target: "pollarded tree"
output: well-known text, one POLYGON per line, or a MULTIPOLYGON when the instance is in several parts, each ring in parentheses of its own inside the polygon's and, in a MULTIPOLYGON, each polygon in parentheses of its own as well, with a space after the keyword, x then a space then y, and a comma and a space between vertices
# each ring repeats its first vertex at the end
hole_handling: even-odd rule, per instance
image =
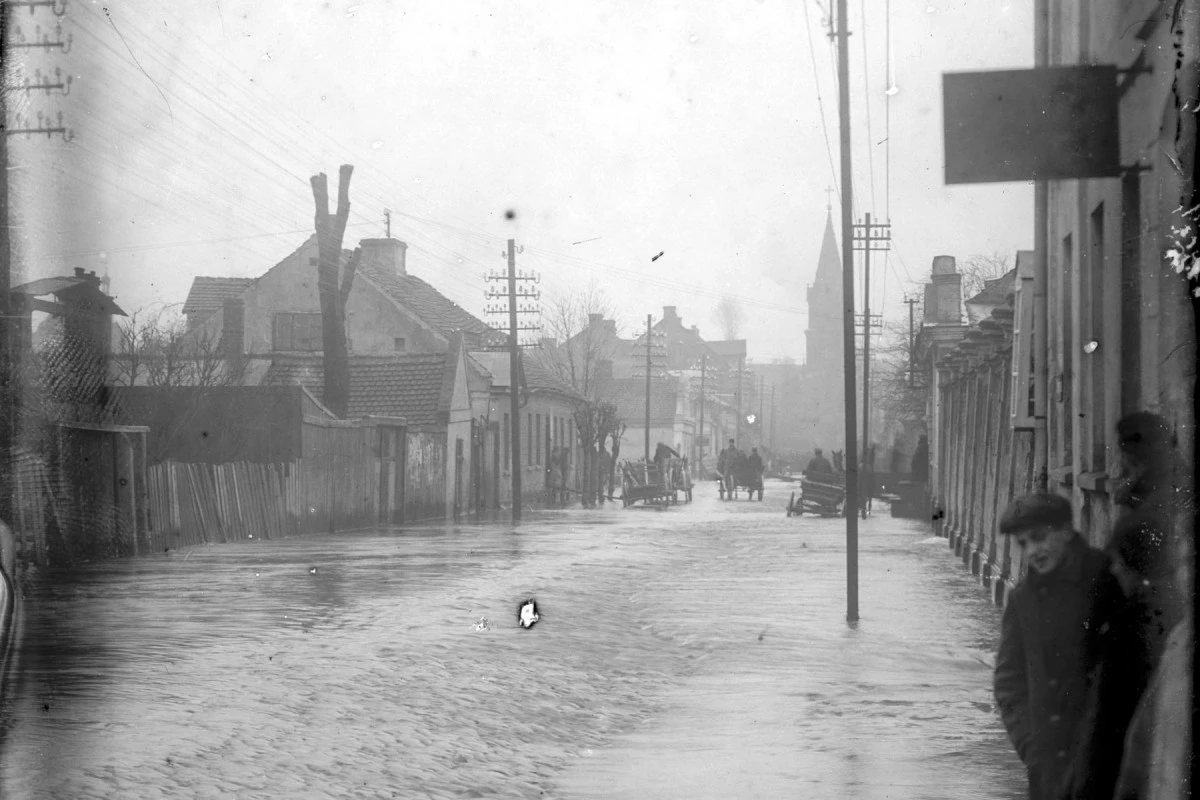
POLYGON ((341 165, 339 172, 338 203, 335 215, 330 216, 326 174, 320 173, 310 179, 316 208, 315 225, 318 247, 318 289, 322 319, 323 341, 324 405, 338 417, 345 418, 348 410, 349 384, 349 361, 345 324, 345 308, 353 283, 361 251, 356 248, 343 271, 341 267, 342 244, 350 208, 348 192, 353 169, 352 165, 341 165))
MULTIPOLYGON (((607 440, 624 431, 611 396, 604 363, 611 365, 619 344, 614 327, 602 322, 614 316, 614 308, 595 282, 580 291, 551 297, 544 318, 547 332, 558 344, 541 352, 544 362, 559 378, 570 385, 582 399, 574 414, 575 426, 582 450, 582 503, 587 506, 593 505, 597 497, 603 497, 600 455, 607 440)), ((617 444, 610 462, 610 484, 613 464, 620 448, 617 444)))

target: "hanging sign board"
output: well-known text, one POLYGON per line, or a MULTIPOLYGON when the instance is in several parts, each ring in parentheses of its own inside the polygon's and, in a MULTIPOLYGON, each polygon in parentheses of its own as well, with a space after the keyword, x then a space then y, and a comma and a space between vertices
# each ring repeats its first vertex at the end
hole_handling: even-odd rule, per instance
POLYGON ((1080 179, 1117 176, 1120 172, 1117 71, 1112 65, 1063 67, 943 74, 945 163, 946 184, 1080 179))

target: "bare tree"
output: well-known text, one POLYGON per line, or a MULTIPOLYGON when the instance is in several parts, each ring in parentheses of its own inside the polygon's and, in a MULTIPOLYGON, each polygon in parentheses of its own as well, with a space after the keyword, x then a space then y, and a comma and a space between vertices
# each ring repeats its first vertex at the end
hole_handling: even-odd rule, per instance
POLYGON ((603 497, 603 478, 600 474, 601 458, 605 442, 615 436, 609 472, 610 491, 615 459, 619 450, 619 437, 624 427, 610 398, 602 363, 611 362, 617 351, 618 341, 613 328, 593 323, 597 319, 610 319, 615 309, 595 282, 576 293, 561 294, 550 298, 545 317, 546 332, 558 342, 556 346, 542 351, 541 356, 545 365, 578 393, 582 399, 574 414, 575 426, 583 452, 582 473, 582 503, 587 506, 592 506, 598 497, 603 497))
POLYGON ((141 309, 131 314, 117 324, 118 337, 111 362, 114 382, 118 385, 135 386, 146 369, 145 358, 152 343, 152 333, 153 327, 149 322, 150 315, 146 309, 141 309))
POLYGON ((982 291, 985 287, 987 282, 1002 276, 1011 269, 1011 260, 1008 255, 998 252, 990 255, 976 254, 969 257, 964 261, 959 269, 962 279, 962 288, 964 300, 970 298, 982 291))
POLYGON ((155 431, 149 456, 152 463, 166 459, 189 434, 194 423, 215 388, 240 385, 244 376, 245 361, 238 356, 231 357, 219 331, 203 326, 189 329, 185 320, 170 308, 154 313, 142 308, 120 324, 116 349, 111 358, 111 374, 118 385, 152 387, 155 391, 150 406, 142 410, 154 424, 155 431))
POLYGON ((745 320, 745 314, 740 304, 729 296, 724 296, 718 301, 713 313, 713 320, 721 332, 724 339, 729 340, 737 339, 743 327, 745 320))
POLYGON ((338 416, 344 418, 348 411, 349 383, 349 366, 345 322, 345 308, 353 283, 361 251, 356 247, 343 272, 341 268, 342 243, 350 209, 348 191, 353 169, 352 165, 341 165, 339 172, 338 203, 336 212, 332 217, 329 212, 327 178, 324 172, 312 177, 311 182, 316 210, 315 223, 318 245, 318 287, 322 317, 323 339, 324 405, 338 416))

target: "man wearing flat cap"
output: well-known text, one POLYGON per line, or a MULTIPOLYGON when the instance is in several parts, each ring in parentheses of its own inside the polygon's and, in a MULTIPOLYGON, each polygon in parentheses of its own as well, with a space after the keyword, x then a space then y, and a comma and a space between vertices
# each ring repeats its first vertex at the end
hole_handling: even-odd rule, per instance
POLYGON ((1121 588, 1111 573, 1108 555, 1092 547, 1073 529, 1071 504, 1058 494, 1038 493, 1013 500, 1000 519, 1000 533, 1013 537, 1028 567, 1027 574, 1009 596, 1003 616, 1001 641, 995 667, 994 686, 998 708, 1011 741, 1027 769, 1030 800, 1055 799, 1068 774, 1088 695, 1087 676, 1097 660, 1107 620, 1122 601, 1121 588))

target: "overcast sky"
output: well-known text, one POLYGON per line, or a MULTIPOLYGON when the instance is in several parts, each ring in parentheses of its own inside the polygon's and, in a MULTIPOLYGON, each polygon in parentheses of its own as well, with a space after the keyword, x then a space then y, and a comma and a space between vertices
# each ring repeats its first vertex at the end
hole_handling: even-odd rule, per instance
MULTIPOLYGON (((838 157, 835 57, 825 33, 828 3, 797 0, 732 0, 725 2, 359 0, 355 2, 74 0, 62 24, 73 48, 28 56, 24 71, 61 69, 75 77, 68 97, 30 96, 27 110, 62 111, 74 140, 12 138, 17 281, 84 268, 107 272, 124 309, 183 302, 194 275, 257 276, 297 247, 313 228, 309 175, 325 170, 335 191, 338 164, 355 164, 346 246, 383 232, 383 208, 392 208, 392 234, 410 243, 409 270, 482 316, 485 271, 503 268, 502 251, 509 236, 525 247, 518 266, 541 272, 547 293, 599 280, 628 327, 672 304, 709 338, 720 338, 711 312, 722 294, 743 299, 752 358, 804 357, 805 287, 813 278, 838 157)), ((873 310, 906 321, 905 284, 926 279, 933 255, 1011 254, 1032 244, 1032 192, 1023 183, 945 188, 942 177, 941 73, 1032 65, 1032 0, 986 2, 891 0, 890 46, 895 94, 886 96, 887 15, 884 0, 849 0, 855 212, 892 220, 895 249, 885 264, 872 263, 873 310)), ((49 9, 19 9, 13 20, 29 38, 37 25, 52 35, 49 9)))

